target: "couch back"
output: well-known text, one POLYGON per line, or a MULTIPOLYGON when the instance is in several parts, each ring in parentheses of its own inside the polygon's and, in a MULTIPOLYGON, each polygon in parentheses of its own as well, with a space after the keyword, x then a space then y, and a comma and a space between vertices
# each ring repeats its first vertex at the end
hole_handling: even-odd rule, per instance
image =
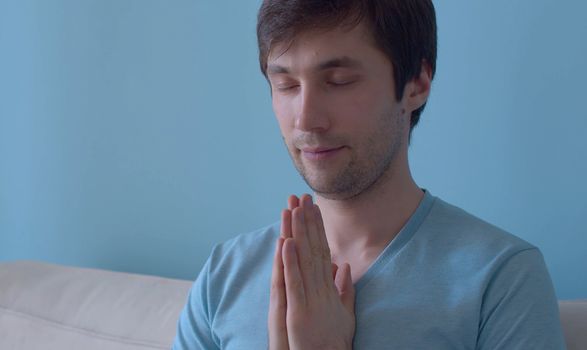
POLYGON ((70 267, 27 261, 0 264, 0 349, 28 350, 45 349, 124 350, 169 349, 175 335, 178 316, 185 302, 191 282, 143 275, 70 267))
MULTIPOLYGON (((178 316, 186 300, 192 282, 158 277, 100 270, 70 267, 27 261, 0 263, 0 349, 25 350, 79 349, 90 350, 126 350, 169 349, 175 335, 178 316)), ((587 300, 560 301, 561 318, 569 350, 587 350, 587 300)))

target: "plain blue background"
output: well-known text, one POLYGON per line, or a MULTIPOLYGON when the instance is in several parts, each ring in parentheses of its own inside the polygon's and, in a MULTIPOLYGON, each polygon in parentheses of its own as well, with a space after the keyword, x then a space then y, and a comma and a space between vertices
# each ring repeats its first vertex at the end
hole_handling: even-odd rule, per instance
MULTIPOLYGON (((35 259, 67 264, 194 279, 214 243, 277 221, 288 194, 308 191, 290 163, 271 110, 268 87, 258 69, 255 24, 259 1, 61 0, 0 0, 0 260, 35 259)), ((587 3, 583 1, 520 0, 472 1, 436 1, 439 31, 438 71, 429 105, 415 131, 410 152, 413 174, 421 187, 537 245, 543 251, 560 299, 587 297, 587 183, 587 116, 584 105, 586 99, 587 3)))

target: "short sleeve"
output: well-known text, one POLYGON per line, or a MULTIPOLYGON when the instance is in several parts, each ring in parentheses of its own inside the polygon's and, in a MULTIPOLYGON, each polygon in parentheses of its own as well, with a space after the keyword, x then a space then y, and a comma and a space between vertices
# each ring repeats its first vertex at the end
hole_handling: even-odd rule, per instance
POLYGON ((565 349, 564 341, 555 292, 542 255, 538 249, 531 248, 518 252, 507 259, 495 273, 488 285, 483 299, 477 346, 478 350, 515 349, 565 349))
POLYGON ((213 350, 219 348, 213 339, 211 327, 208 298, 208 283, 210 260, 208 259, 192 287, 189 293, 187 302, 182 311, 179 318, 177 332, 172 349, 174 350, 205 349, 213 350))

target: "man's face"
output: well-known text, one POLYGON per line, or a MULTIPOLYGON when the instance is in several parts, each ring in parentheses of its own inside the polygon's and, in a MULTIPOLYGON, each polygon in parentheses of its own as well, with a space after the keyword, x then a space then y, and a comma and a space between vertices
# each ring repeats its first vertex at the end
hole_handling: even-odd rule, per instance
POLYGON ((403 100, 396 102, 392 63, 375 45, 370 34, 362 23, 351 30, 339 28, 324 32, 309 32, 300 34, 291 44, 275 45, 268 58, 267 74, 271 85, 273 106, 286 145, 296 167, 307 183, 316 193, 326 198, 345 199, 356 196, 390 174, 402 152, 407 152, 407 141, 409 130, 409 112, 405 111, 403 100))

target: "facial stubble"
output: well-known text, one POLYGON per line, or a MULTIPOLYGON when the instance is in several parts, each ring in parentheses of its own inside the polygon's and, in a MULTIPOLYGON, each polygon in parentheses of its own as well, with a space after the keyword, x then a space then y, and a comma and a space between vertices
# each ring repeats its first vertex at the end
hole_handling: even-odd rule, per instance
MULTIPOLYGON (((289 152, 296 168, 309 187, 318 195, 328 199, 341 200, 349 200, 366 192, 375 190, 382 183, 393 176, 394 169, 393 167, 405 142, 404 129, 406 125, 403 111, 396 113, 391 113, 381 116, 377 128, 363 141, 359 144, 350 146, 344 150, 350 152, 350 160, 339 170, 333 175, 326 173, 327 169, 308 169, 302 160, 300 152, 295 146, 291 146, 289 152)), ((321 139, 321 135, 313 135, 309 138, 321 139)))

